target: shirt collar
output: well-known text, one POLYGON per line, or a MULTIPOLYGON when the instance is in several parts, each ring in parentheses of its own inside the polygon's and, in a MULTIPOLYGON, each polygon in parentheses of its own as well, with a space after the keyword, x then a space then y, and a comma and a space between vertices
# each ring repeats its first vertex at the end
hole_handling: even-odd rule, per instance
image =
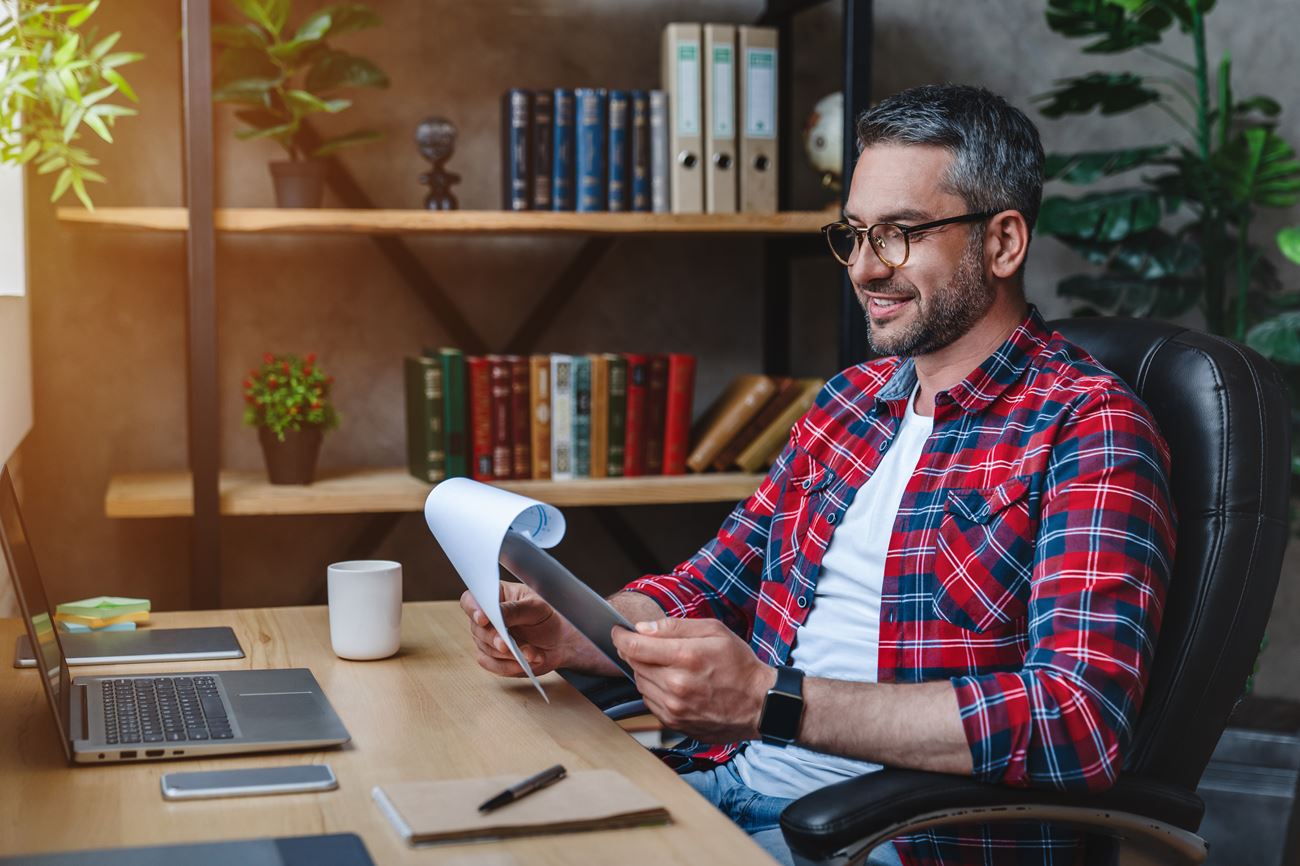
MULTIPOLYGON (((1048 340, 1050 333, 1036 306, 1030 304, 1026 317, 1001 346, 963 380, 944 393, 967 413, 979 412, 990 404, 1013 383, 1019 380, 1033 357, 1048 340)), ((902 359, 888 382, 877 393, 876 400, 891 403, 908 399, 917 383, 914 358, 902 359)))

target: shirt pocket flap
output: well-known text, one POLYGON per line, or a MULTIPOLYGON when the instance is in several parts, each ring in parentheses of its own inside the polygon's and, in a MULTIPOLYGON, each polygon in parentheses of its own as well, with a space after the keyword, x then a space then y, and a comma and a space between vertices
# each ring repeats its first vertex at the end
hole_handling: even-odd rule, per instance
POLYGON ((1030 479, 1025 476, 1015 476, 993 488, 981 489, 949 490, 944 506, 945 512, 956 515, 972 523, 987 524, 1003 510, 1025 497, 1030 489, 1030 479))
POLYGON ((826 488, 834 478, 834 473, 800 447, 796 452, 792 461, 790 471, 790 481, 792 487, 805 494, 809 494, 826 488))

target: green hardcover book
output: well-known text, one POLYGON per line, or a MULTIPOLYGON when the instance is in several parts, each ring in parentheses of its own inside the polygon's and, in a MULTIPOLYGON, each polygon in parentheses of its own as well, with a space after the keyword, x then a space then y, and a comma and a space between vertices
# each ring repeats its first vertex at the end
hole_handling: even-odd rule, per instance
POLYGON ((591 412, 591 382, 590 359, 584 356, 574 356, 572 365, 574 384, 573 444, 574 454, 574 478, 590 478, 591 412))
POLYGON ((440 364, 436 360, 426 357, 413 358, 409 357, 404 360, 407 435, 408 469, 413 476, 423 481, 436 483, 445 477, 445 455, 443 443, 442 396, 442 372, 440 364))
POLYGON ((608 372, 609 395, 608 402, 608 457, 607 476, 612 477, 622 477, 624 473, 625 432, 626 428, 627 362, 620 354, 607 354, 609 367, 608 372))
POLYGON ((436 355, 441 362, 443 398, 443 422, 446 477, 469 477, 469 464, 466 409, 467 405, 465 360, 462 350, 454 348, 439 348, 436 355))

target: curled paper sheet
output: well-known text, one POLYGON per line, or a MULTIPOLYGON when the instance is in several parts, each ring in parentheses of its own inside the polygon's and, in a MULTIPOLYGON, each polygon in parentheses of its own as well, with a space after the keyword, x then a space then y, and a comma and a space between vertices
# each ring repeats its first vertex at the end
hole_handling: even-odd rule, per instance
POLYGON ((549 702, 544 690, 504 625, 500 605, 500 582, 499 559, 503 538, 512 530, 526 537, 539 547, 548 548, 558 544, 565 532, 565 518, 554 506, 465 478, 452 478, 437 484, 427 498, 424 511, 427 524, 480 607, 503 639, 513 656, 545 699, 549 702))

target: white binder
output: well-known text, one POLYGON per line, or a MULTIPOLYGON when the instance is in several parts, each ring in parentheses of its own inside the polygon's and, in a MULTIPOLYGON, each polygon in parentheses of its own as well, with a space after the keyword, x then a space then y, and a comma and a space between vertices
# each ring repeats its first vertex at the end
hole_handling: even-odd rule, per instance
POLYGON ((735 41, 735 26, 727 24, 705 24, 703 28, 704 86, 704 137, 705 211, 711 213, 735 213, 738 204, 737 190, 736 140, 737 136, 735 41))
POLYGON ((776 212, 778 203, 778 146, 777 131, 779 120, 777 31, 773 28, 740 26, 737 30, 738 62, 738 89, 741 121, 739 151, 739 192, 740 210, 746 212, 776 212))
POLYGON ((702 164, 703 131, 701 26, 697 23, 669 23, 664 30, 662 44, 662 69, 663 89, 667 92, 670 112, 669 132, 670 184, 671 211, 675 213, 702 213, 704 201, 704 174, 702 164))

